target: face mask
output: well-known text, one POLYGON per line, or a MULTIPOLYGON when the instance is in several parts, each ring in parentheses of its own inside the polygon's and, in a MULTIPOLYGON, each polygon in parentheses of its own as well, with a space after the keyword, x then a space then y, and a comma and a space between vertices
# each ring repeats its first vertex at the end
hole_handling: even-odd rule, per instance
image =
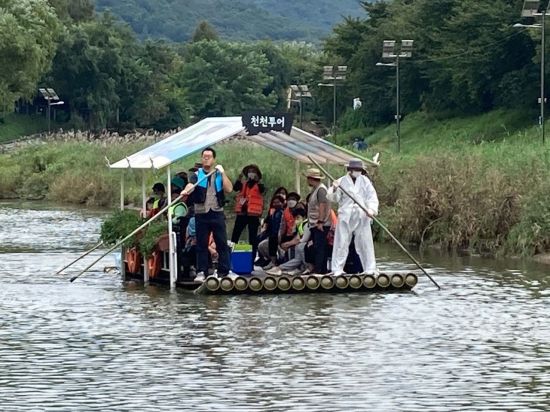
POLYGON ((360 171, 353 171, 352 170, 351 175, 353 178, 357 178, 361 176, 362 174, 362 172, 360 171))
POLYGON ((248 179, 252 180, 256 180, 257 176, 257 174, 252 172, 247 174, 248 178, 248 179))
POLYGON ((288 206, 291 208, 293 208, 297 205, 297 201, 295 200, 289 200, 288 202, 288 206))

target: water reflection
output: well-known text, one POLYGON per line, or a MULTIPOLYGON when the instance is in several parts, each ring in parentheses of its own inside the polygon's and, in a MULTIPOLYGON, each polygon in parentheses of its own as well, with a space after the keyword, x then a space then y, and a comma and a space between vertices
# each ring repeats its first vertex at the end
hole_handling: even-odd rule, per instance
MULTIPOLYGON (((513 260, 497 262, 474 257, 446 258, 438 255, 424 255, 422 261, 444 289, 438 293, 428 279, 422 279, 413 293, 273 296, 195 296, 185 292, 171 293, 164 288, 121 283, 118 277, 97 270, 71 284, 66 276, 55 275, 55 271, 96 241, 100 215, 76 210, 11 210, 5 206, 0 209, 0 241, 3 285, 0 291, 0 400, 3 410, 194 410, 305 410, 312 411, 343 410, 546 410, 550 394, 550 338, 548 277, 543 266, 513 260), (47 225, 41 236, 18 235, 15 250, 6 231, 9 215, 27 219, 14 225, 19 228, 47 225), (61 229, 52 221, 64 222, 61 229)), ((397 249, 378 246, 381 265, 390 268, 413 268, 397 249)), ((94 253, 76 266, 83 267, 101 252, 94 253)))

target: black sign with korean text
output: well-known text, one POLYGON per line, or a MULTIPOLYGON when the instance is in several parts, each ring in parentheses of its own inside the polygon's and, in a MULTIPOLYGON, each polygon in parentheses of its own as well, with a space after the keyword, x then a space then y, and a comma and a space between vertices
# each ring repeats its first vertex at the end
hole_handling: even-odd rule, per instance
POLYGON ((287 113, 276 113, 254 112, 245 112, 242 117, 243 126, 247 129, 249 135, 254 135, 260 133, 264 133, 272 131, 276 131, 283 132, 287 134, 291 133, 293 118, 293 114, 287 113))

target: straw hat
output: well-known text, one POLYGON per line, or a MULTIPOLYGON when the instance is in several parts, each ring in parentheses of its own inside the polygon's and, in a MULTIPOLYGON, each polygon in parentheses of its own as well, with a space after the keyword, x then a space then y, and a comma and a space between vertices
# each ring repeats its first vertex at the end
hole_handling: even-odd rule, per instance
POLYGON ((248 173, 251 169, 256 172, 258 176, 258 180, 260 180, 262 178, 262 174, 258 166, 254 164, 252 164, 245 166, 242 170, 242 174, 247 177, 248 173))
POLYGON ((324 179, 324 176, 319 169, 315 168, 309 168, 305 171, 307 172, 303 175, 307 178, 310 178, 318 180, 320 180, 324 179))

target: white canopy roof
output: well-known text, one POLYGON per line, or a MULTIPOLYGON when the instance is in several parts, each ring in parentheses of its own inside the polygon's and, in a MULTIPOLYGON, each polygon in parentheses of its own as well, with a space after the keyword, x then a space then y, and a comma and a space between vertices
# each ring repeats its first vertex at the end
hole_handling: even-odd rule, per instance
POLYGON ((167 138, 109 166, 115 169, 149 169, 153 168, 160 169, 207 147, 228 139, 236 138, 251 141, 305 163, 311 163, 307 156, 310 156, 320 163, 328 163, 346 165, 351 158, 360 158, 372 165, 377 166, 379 164, 360 156, 346 149, 297 128, 293 127, 290 135, 280 132, 261 133, 257 135, 248 135, 240 117, 219 117, 215 118, 207 118, 167 138))

